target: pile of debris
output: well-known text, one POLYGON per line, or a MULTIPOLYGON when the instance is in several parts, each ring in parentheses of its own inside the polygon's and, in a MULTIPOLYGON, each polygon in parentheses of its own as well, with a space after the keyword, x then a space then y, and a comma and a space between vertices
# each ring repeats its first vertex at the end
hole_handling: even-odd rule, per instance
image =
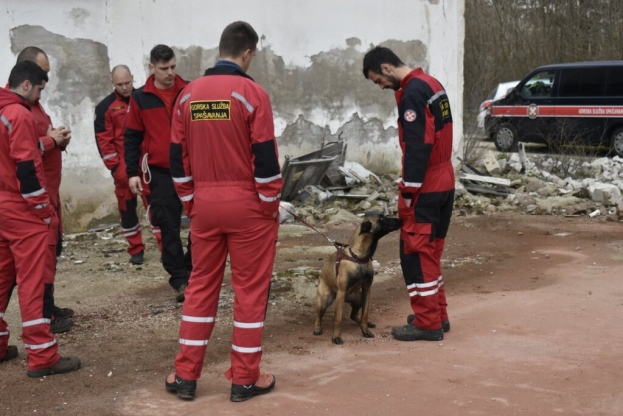
POLYGON ((479 213, 509 210, 521 210, 533 214, 555 214, 569 216, 589 215, 591 217, 603 216, 608 220, 618 221, 623 209, 623 201, 620 194, 623 189, 623 159, 618 157, 610 158, 605 157, 587 161, 570 158, 564 160, 547 155, 527 157, 524 148, 520 143, 519 151, 508 155, 501 153, 496 156, 491 150, 472 166, 463 162, 458 176, 456 205, 465 211, 474 210, 479 213))

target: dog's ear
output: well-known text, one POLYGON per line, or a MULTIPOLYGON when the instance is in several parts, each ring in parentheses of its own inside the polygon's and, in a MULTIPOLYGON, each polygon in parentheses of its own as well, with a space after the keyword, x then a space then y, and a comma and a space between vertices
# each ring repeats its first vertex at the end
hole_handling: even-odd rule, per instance
POLYGON ((370 233, 372 228, 372 224, 371 221, 365 221, 361 224, 360 231, 360 235, 364 233, 370 233))

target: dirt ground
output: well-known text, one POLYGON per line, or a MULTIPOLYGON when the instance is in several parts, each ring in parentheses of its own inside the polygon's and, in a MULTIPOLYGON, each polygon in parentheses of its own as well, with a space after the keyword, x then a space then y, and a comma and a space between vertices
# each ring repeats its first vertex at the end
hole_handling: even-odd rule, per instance
MULTIPOLYGON (((220 304, 218 322, 209 345, 204 370, 194 402, 184 402, 164 390, 164 378, 173 366, 181 308, 175 304, 151 238, 144 267, 128 266, 123 239, 103 233, 105 239, 80 236, 67 242, 57 278, 57 305, 75 308, 75 326, 71 332, 58 336, 61 354, 81 356, 83 368, 78 372, 39 379, 26 378, 25 352, 19 336, 20 320, 15 298, 6 314, 13 331, 12 342, 20 347, 20 359, 0 365, 0 415, 164 415, 187 414, 254 415, 400 415, 413 414, 436 415, 623 415, 623 364, 621 349, 623 333, 620 317, 623 312, 623 225, 597 219, 536 216, 508 213, 489 216, 454 216, 446 247, 444 274, 452 328, 442 342, 397 342, 390 337, 391 326, 402 325, 410 309, 398 262, 398 232, 381 239, 375 260, 380 263, 372 293, 371 320, 377 324, 374 339, 364 339, 357 325, 346 318, 343 325, 344 346, 331 345, 330 335, 333 307, 326 313, 323 336, 313 336, 315 279, 325 257, 333 250, 322 237, 299 225, 285 225, 281 227, 274 281, 264 335, 263 369, 276 375, 278 385, 273 393, 238 404, 229 402, 229 383, 222 374, 228 369, 232 316, 232 292, 226 277, 220 304)), ((345 243, 356 225, 352 222, 322 226, 326 233, 345 243)))

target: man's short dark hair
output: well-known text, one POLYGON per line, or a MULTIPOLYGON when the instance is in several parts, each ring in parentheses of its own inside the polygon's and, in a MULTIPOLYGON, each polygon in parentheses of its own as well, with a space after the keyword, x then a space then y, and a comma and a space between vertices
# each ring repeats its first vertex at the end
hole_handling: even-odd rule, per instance
POLYGON ((247 50, 254 50, 256 49, 259 38, 256 32, 250 24, 242 21, 237 21, 230 24, 223 30, 219 44, 219 52, 221 57, 238 57, 247 50))
POLYGON ((382 74, 381 64, 389 64, 395 67, 400 67, 405 65, 398 56, 390 49, 385 47, 377 46, 365 54, 363 62, 363 73, 365 78, 368 79, 368 75, 370 71, 380 75, 382 74))
POLYGON ((34 86, 41 85, 44 81, 48 82, 48 77, 45 71, 32 61, 23 61, 16 64, 12 69, 9 76, 9 89, 17 89, 23 82, 27 80, 31 82, 34 86))
POLYGON ((41 49, 37 47, 33 46, 29 46, 25 48, 18 54, 16 63, 18 63, 26 61, 30 61, 35 62, 38 55, 43 54, 47 59, 47 54, 41 49))
POLYGON ((175 58, 175 54, 173 50, 169 46, 161 44, 158 44, 151 50, 150 55, 150 63, 154 65, 159 62, 167 62, 174 58, 175 58))

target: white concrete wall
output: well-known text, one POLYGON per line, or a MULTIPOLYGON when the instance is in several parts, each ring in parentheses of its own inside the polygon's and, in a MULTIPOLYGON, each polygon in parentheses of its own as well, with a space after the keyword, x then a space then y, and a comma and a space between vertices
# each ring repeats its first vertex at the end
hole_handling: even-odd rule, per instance
MULTIPOLYGON (((251 73, 273 95, 284 95, 275 106, 276 135, 280 136, 299 119, 329 129, 332 136, 343 130, 346 140, 355 144, 349 147, 348 159, 374 165, 375 158, 382 158, 386 167, 397 169, 400 157, 395 131, 396 115, 393 94, 379 90, 361 75, 361 58, 372 44, 398 42, 396 52, 411 65, 421 65, 444 84, 450 98, 455 125, 455 138, 461 138, 463 72, 464 0, 339 0, 236 0, 224 1, 150 0, 57 0, 53 1, 19 0, 2 0, 0 11, 0 76, 7 78, 18 51, 29 44, 43 47, 51 58, 51 78, 42 100, 56 125, 67 125, 74 131, 74 138, 64 158, 63 194, 76 210, 80 200, 108 195, 112 185, 94 144, 92 121, 94 105, 110 90, 105 69, 120 63, 127 64, 135 74, 136 88, 145 82, 149 50, 157 43, 164 43, 183 51, 194 46, 201 49, 198 56, 204 69, 213 63, 220 34, 225 25, 236 20, 245 20, 252 24, 262 38, 260 52, 264 51, 267 65, 254 65, 251 73), (296 79, 314 75, 305 94, 319 94, 321 104, 310 107, 303 96, 290 104, 280 85, 279 72, 271 72, 273 63, 282 61, 288 74, 296 79), (333 73, 356 86, 356 93, 321 91, 324 82, 332 79, 333 73), (412 41, 417 41, 419 52, 412 59, 404 58, 412 41), (312 68, 315 58, 330 66, 326 69, 312 68), (346 40, 351 38, 359 39, 347 47, 346 40), (348 138, 346 132, 355 132, 348 138)), ((285 134, 280 144, 280 154, 296 156, 318 148, 323 138, 299 140, 285 134)), ((187 78, 195 78, 201 74, 195 66, 184 74, 187 78)), ((110 211, 112 198, 94 216, 110 211)), ((181 68, 185 58, 177 53, 181 68)), ((459 140, 455 139, 455 151, 460 148, 459 140)))

